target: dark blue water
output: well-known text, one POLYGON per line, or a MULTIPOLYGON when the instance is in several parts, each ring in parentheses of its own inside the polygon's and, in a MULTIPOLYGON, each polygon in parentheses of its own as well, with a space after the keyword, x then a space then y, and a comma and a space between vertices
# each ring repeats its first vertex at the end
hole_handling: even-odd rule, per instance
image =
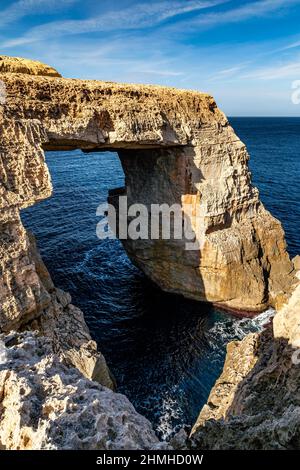
POLYGON ((285 230, 289 253, 293 257, 300 253, 299 223, 300 219, 300 203, 299 199, 300 183, 300 118, 230 118, 230 122, 240 138, 247 146, 250 157, 250 166, 254 184, 259 188, 262 201, 270 212, 281 221, 285 230))
MULTIPOLYGON (((97 205, 106 201, 108 190, 124 185, 124 175, 117 155, 109 152, 84 155, 79 151, 69 152, 52 152, 47 154, 47 161, 52 177, 54 189, 52 198, 22 212, 24 224, 35 233, 44 260, 56 285, 71 293, 74 303, 82 309, 92 334, 97 342, 117 380, 119 391, 125 393, 140 412, 152 421, 158 433, 166 436, 183 424, 191 425, 195 420, 223 366, 226 343, 260 327, 269 319, 269 311, 252 320, 239 320, 201 303, 190 301, 162 292, 131 264, 118 240, 98 240, 96 236, 96 225, 99 220, 96 216, 97 205)), ((254 180, 268 209, 281 219, 285 228, 291 254, 300 253, 297 228, 300 212, 300 205, 298 201, 299 177, 300 119, 273 119, 235 118, 230 120, 238 134, 247 145, 252 158, 251 165, 254 180)))

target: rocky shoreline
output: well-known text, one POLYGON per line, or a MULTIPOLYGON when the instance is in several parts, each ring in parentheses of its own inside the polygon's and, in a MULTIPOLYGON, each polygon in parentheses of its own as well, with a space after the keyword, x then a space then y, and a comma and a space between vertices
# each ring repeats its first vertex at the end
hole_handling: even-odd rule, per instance
POLYGON ((157 87, 113 84, 64 79, 51 67, 23 59, 0 57, 0 73, 6 89, 6 102, 0 106, 1 139, 0 148, 0 245, 1 267, 0 290, 0 449, 148 449, 194 447, 205 449, 226 448, 300 448, 299 366, 292 362, 293 351, 300 346, 299 328, 300 296, 297 276, 298 260, 293 265, 288 256, 282 227, 261 204, 257 190, 251 186, 247 152, 210 96, 199 93, 157 87), (242 341, 229 344, 224 369, 198 419, 189 438, 182 432, 170 443, 160 442, 148 421, 137 413, 126 397, 115 392, 115 383, 104 358, 91 338, 82 312, 71 303, 70 295, 55 287, 37 249, 33 235, 26 232, 20 220, 19 210, 51 195, 51 181, 44 157, 44 150, 81 148, 85 150, 118 149, 126 178, 126 190, 131 204, 139 199, 147 205, 158 197, 157 201, 201 204, 204 230, 194 235, 204 242, 202 253, 187 254, 181 244, 125 241, 124 245, 131 259, 164 290, 219 304, 226 308, 258 312, 273 304, 279 311, 272 325, 261 333, 248 335, 242 341))

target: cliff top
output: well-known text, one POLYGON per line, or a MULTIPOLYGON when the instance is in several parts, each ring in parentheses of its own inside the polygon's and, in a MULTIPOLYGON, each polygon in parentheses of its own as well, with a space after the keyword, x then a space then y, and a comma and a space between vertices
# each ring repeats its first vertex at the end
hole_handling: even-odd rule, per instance
POLYGON ((61 77, 61 75, 52 67, 42 63, 38 61, 22 58, 16 57, 12 57, 0 55, 0 73, 21 73, 31 75, 61 77))
POLYGON ((129 90, 133 92, 139 92, 153 94, 155 91, 158 95, 163 94, 167 91, 174 95, 175 94, 187 94, 185 93, 200 95, 204 98, 208 98, 214 101, 211 95, 208 93, 197 90, 180 88, 153 84, 129 83, 125 83, 113 81, 106 81, 91 79, 65 78, 54 68, 39 61, 23 58, 0 55, 0 74, 18 73, 26 75, 35 76, 37 80, 41 77, 49 77, 60 78, 66 82, 68 81, 74 85, 81 84, 81 86, 110 88, 113 91, 129 90))

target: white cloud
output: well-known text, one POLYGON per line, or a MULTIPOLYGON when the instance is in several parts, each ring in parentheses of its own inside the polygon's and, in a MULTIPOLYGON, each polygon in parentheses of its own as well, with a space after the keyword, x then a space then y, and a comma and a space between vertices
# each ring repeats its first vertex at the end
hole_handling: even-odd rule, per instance
POLYGON ((286 46, 281 48, 280 51, 288 50, 291 49, 300 47, 300 41, 296 41, 296 42, 290 44, 286 46))
POLYGON ((232 67, 217 71, 210 79, 213 80, 222 80, 234 77, 250 63, 248 62, 249 63, 240 64, 232 67))
MULTIPOLYGON (((153 3, 143 3, 137 4, 133 7, 126 8, 118 11, 114 10, 92 18, 80 20, 75 20, 57 21, 44 24, 34 27, 23 36, 19 38, 8 40, 1 47, 12 47, 27 44, 49 38, 54 37, 103 31, 131 30, 147 28, 158 24, 169 19, 195 11, 211 8, 217 5, 226 3, 231 0, 211 0, 203 1, 189 0, 184 2, 180 1, 164 1, 153 3)), ((26 2, 31 0, 22 0, 26 2)))
POLYGON ((137 43, 136 38, 126 38, 122 37, 108 41, 104 38, 92 40, 88 37, 75 41, 71 38, 64 40, 64 47, 61 47, 61 41, 50 41, 48 47, 44 48, 44 43, 37 43, 32 44, 22 52, 22 56, 36 58, 53 66, 65 76, 113 81, 121 81, 155 83, 175 85, 177 79, 181 79, 186 74, 186 54, 182 57, 183 51, 178 47, 176 51, 178 55, 174 57, 163 40, 153 40, 149 42, 147 38, 141 38, 137 43))
POLYGON ((12 23, 26 16, 44 13, 48 13, 60 10, 78 1, 79 0, 18 0, 0 12, 0 24, 2 27, 12 23))
POLYGON ((282 11, 286 8, 294 4, 299 4, 300 0, 260 0, 262 1, 251 2, 237 8, 219 12, 200 15, 188 24, 189 28, 194 28, 197 26, 213 27, 221 24, 238 22, 253 18, 261 17, 270 14, 277 10, 282 11))
POLYGON ((159 70, 144 68, 146 69, 140 69, 139 71, 145 74, 156 75, 163 76, 167 76, 174 77, 183 76, 184 74, 183 72, 179 72, 170 70, 159 70))
POLYGON ((300 77, 300 61, 298 60, 282 65, 278 65, 267 67, 258 68, 248 73, 240 78, 246 79, 273 80, 278 80, 288 78, 292 80, 300 77))

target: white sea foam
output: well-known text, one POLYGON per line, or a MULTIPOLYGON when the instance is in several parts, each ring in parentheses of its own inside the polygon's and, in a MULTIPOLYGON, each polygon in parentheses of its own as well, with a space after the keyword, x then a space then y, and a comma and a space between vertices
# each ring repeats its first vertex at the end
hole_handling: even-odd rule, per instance
POLYGON ((248 333, 261 331, 271 320, 275 313, 275 309, 270 308, 258 315, 252 318, 248 318, 236 319, 230 316, 229 315, 228 320, 222 321, 217 321, 213 326, 207 333, 207 338, 211 346, 217 345, 219 347, 220 343, 226 343, 233 340, 240 340, 248 333))
POLYGON ((0 365, 3 364, 5 364, 7 360, 7 355, 5 343, 1 340, 0 341, 0 365))
MULTIPOLYGON (((157 430, 164 440, 171 436, 175 432, 174 428, 173 421, 179 419, 182 413, 178 404, 178 401, 173 398, 167 394, 163 399, 161 415, 159 419, 159 423, 157 427, 157 430)), ((172 394, 174 396, 180 392, 178 387, 173 387, 172 394), (173 389, 176 388, 177 390, 173 389)))
MULTIPOLYGON (((210 329, 206 333, 206 338, 209 344, 211 359, 210 363, 219 363, 223 361, 225 348, 227 343, 234 340, 241 340, 249 333, 262 331, 265 326, 271 321, 275 313, 274 309, 270 308, 253 318, 246 318, 238 319, 226 314, 220 319, 216 321, 210 329)), ((174 421, 178 420, 184 413, 181 409, 179 396, 181 387, 177 386, 175 390, 174 388, 163 398, 163 403, 162 410, 157 429, 162 438, 167 439, 179 430, 174 428, 174 421), (173 398, 177 396, 178 400, 173 398)))

